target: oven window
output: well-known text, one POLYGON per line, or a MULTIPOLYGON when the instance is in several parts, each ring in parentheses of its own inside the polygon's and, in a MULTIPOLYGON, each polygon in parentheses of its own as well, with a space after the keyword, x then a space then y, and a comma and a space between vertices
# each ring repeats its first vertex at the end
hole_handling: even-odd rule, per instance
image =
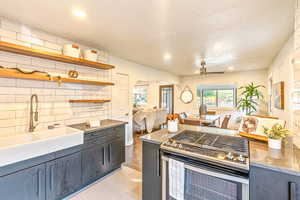
POLYGON ((188 169, 186 169, 185 194, 185 199, 192 200, 239 200, 242 198, 241 195, 241 184, 224 180, 204 174, 199 173, 188 169))

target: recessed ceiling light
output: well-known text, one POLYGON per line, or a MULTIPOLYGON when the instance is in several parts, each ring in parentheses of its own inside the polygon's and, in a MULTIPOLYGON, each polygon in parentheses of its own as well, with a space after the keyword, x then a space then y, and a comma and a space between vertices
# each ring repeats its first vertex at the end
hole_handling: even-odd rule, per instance
POLYGON ((77 9, 75 9, 72 11, 73 15, 74 15, 81 18, 85 18, 86 17, 86 13, 84 11, 77 9))
POLYGON ((229 69, 227 70, 233 71, 235 69, 233 68, 235 67, 231 66, 227 68, 229 69))
POLYGON ((223 49, 223 45, 220 43, 216 43, 214 46, 214 50, 218 51, 223 49))
POLYGON ((164 60, 167 61, 168 61, 172 58, 171 54, 167 53, 164 55, 164 60))

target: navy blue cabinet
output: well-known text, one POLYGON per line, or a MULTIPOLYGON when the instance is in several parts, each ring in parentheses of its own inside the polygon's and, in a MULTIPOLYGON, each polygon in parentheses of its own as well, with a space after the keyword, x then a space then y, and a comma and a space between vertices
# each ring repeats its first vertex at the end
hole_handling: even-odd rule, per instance
POLYGON ((106 164, 107 171, 111 171, 113 169, 118 168, 124 161, 125 163, 125 141, 121 139, 118 139, 108 143, 107 148, 107 154, 108 154, 106 158, 107 158, 106 162, 107 166, 106 164))
POLYGON ((37 166, 26 169, 1 177, 0 178, 0 199, 7 200, 45 200, 45 163, 37 166))
POLYGON ((300 200, 300 176, 297 176, 277 171, 258 167, 251 166, 250 169, 250 200, 300 200))
POLYGON ((143 181, 142 188, 142 199, 145 200, 158 200, 162 199, 162 182, 160 160, 160 144, 155 144, 143 141, 142 152, 142 161, 143 165, 142 166, 142 177, 143 181))
POLYGON ((82 181, 83 185, 86 185, 91 183, 103 176, 106 170, 105 161, 105 145, 95 145, 95 146, 84 150, 82 153, 82 181))
POLYGON ((46 200, 58 200, 65 196, 74 192, 81 187, 81 153, 80 152, 46 163, 46 200))
POLYGON ((83 185, 87 185, 104 176, 109 172, 115 169, 120 167, 123 162, 125 162, 125 138, 124 140, 125 131, 124 126, 120 127, 116 127, 111 129, 90 133, 85 136, 84 150, 82 152, 82 179, 83 185))

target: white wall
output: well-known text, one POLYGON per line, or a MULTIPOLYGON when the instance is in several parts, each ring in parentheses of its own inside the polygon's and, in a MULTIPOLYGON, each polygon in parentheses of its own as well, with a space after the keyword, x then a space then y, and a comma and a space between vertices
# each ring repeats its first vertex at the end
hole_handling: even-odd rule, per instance
POLYGON ((291 127, 292 111, 292 107, 291 96, 293 85, 293 66, 291 62, 291 56, 294 51, 294 39, 292 36, 286 43, 283 47, 270 66, 268 70, 268 77, 272 77, 273 83, 274 84, 275 84, 281 81, 284 81, 284 95, 285 99, 284 106, 284 110, 278 109, 274 107, 274 102, 271 103, 272 107, 270 115, 278 117, 283 120, 287 121, 287 127, 291 127))
MULTIPOLYGON (((180 85, 177 85, 175 93, 175 112, 179 113, 181 112, 198 113, 198 104, 196 96, 197 95, 196 91, 198 86, 201 84, 234 84, 238 87, 243 86, 248 83, 253 82, 256 84, 260 84, 266 86, 267 86, 267 70, 254 70, 256 71, 236 72, 231 73, 227 73, 220 75, 197 76, 193 76, 183 77, 181 80, 180 85), (194 97, 193 102, 189 104, 185 104, 181 102, 179 97, 181 92, 187 85, 193 91, 194 97)), ((264 89, 262 91, 265 97, 268 90, 264 89)), ((262 113, 266 111, 265 105, 262 109, 262 113)))

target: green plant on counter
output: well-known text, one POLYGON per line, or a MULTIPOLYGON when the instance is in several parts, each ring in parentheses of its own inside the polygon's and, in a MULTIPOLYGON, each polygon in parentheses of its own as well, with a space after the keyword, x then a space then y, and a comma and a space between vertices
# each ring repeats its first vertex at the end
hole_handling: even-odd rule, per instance
POLYGON ((254 113, 256 110, 256 106, 258 105, 257 101, 263 98, 263 96, 259 89, 265 87, 262 85, 254 85, 254 84, 252 81, 251 83, 245 86, 238 88, 243 90, 240 96, 242 96, 241 97, 237 104, 238 109, 240 109, 246 113, 246 115, 250 115, 254 113))
POLYGON ((283 128, 283 126, 278 123, 275 124, 271 127, 273 128, 268 129, 270 128, 263 127, 264 129, 264 134, 268 136, 268 138, 273 139, 281 139, 286 137, 290 135, 289 131, 288 130, 283 128))

